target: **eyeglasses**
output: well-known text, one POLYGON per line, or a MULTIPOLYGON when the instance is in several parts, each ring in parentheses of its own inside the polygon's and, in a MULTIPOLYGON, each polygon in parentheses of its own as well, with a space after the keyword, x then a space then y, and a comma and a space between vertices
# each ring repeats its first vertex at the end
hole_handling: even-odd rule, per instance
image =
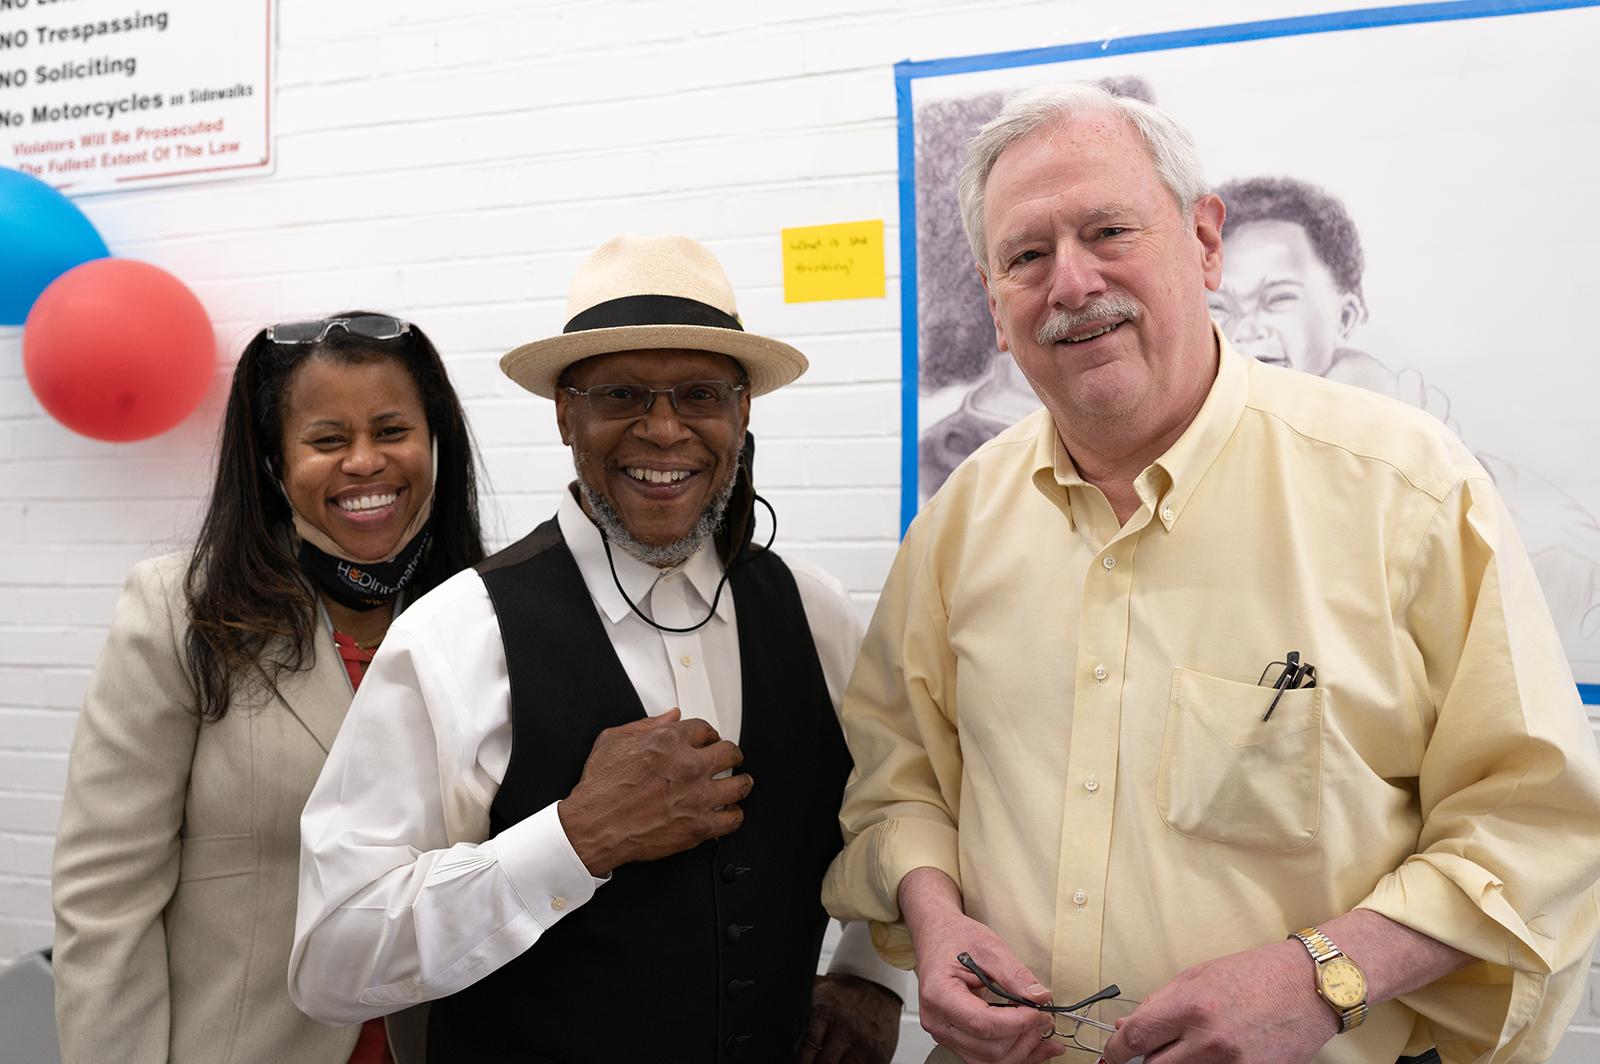
POLYGON ((1278 705, 1285 691, 1289 690, 1310 689, 1317 687, 1317 668, 1308 661, 1302 661, 1299 652, 1291 650, 1286 655, 1286 660, 1272 662, 1266 667, 1258 680, 1258 686, 1265 685, 1268 675, 1278 670, 1275 680, 1270 686, 1275 689, 1275 693, 1262 719, 1263 722, 1268 721, 1278 705))
POLYGON ((1117 1029, 1113 1021, 1131 1014, 1140 1002, 1120 997, 1119 986, 1112 984, 1082 1000, 1069 1005, 1043 1005, 1011 993, 1000 986, 964 951, 957 956, 957 961, 974 974, 988 991, 1003 1000, 987 1003, 992 1007, 1025 1007, 1053 1015, 1056 1029, 1049 1035, 1076 1049, 1098 1054, 1102 1052, 1108 1039, 1117 1029))
POLYGON ((738 395, 746 389, 747 385, 714 380, 684 382, 667 389, 654 389, 638 384, 603 384, 584 389, 563 386, 563 390, 573 397, 584 399, 589 411, 599 418, 621 420, 645 417, 657 395, 667 395, 678 417, 686 419, 707 419, 725 416, 731 411, 738 395))
POLYGON ((348 334, 375 341, 393 340, 410 332, 412 326, 406 321, 386 315, 359 315, 350 317, 340 317, 280 323, 269 326, 265 332, 268 342, 285 345, 308 345, 322 342, 334 328, 340 328, 348 334))

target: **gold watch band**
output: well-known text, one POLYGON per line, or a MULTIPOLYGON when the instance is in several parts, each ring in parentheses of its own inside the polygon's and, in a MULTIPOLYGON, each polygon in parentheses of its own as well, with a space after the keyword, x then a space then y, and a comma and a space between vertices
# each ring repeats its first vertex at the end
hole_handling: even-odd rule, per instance
POLYGON ((1321 963, 1343 954, 1327 935, 1318 928, 1313 926, 1294 932, 1291 937, 1299 939, 1311 955, 1314 961, 1321 963))
POLYGON ((1352 1009, 1340 1011, 1340 1033, 1344 1033, 1362 1024, 1367 1016, 1369 1005, 1364 1001, 1352 1009))

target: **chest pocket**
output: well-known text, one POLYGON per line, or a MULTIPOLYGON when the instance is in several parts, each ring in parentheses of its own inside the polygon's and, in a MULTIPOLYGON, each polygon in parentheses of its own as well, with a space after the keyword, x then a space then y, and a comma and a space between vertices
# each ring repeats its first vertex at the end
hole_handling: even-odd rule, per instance
POLYGON ((1158 772, 1157 797, 1159 813, 1172 830, 1199 839, 1277 852, 1295 850, 1310 843, 1318 831, 1320 808, 1324 688, 1285 691, 1268 721, 1261 720, 1275 692, 1269 688, 1175 668, 1158 772))

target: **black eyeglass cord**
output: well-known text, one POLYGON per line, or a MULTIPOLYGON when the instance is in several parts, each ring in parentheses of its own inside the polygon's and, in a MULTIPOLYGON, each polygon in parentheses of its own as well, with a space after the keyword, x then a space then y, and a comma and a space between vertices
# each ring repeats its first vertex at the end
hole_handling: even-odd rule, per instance
MULTIPOLYGON (((692 633, 707 624, 715 614, 723 590, 733 569, 753 558, 753 553, 746 548, 727 566, 717 586, 707 617, 690 627, 679 628, 660 625, 642 612, 625 591, 617 574, 608 538, 602 530, 601 536, 614 584, 633 613, 658 631, 676 634, 692 633)), ((765 507, 772 520, 772 531, 766 544, 761 548, 762 553, 769 550, 776 537, 777 521, 776 514, 770 503, 758 494, 753 494, 753 499, 765 507)))

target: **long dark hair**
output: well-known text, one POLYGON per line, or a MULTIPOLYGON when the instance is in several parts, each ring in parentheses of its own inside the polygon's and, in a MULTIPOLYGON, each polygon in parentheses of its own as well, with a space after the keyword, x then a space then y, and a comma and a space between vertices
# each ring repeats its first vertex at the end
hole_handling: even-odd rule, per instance
MULTIPOLYGON (((273 689, 281 672, 309 668, 318 616, 316 594, 297 563, 288 531, 293 516, 276 480, 281 474, 282 417, 287 385, 296 369, 312 357, 350 364, 392 358, 408 371, 419 393, 438 458, 429 542, 405 596, 413 599, 484 557, 478 514, 475 462, 463 411, 436 348, 414 324, 397 339, 374 341, 336 327, 318 344, 283 345, 270 341, 264 329, 244 348, 234 372, 222 426, 215 483, 185 580, 189 624, 185 645, 186 661, 198 687, 198 714, 204 722, 220 721, 240 684, 253 674, 273 689)), ((336 317, 354 317, 369 312, 353 311, 336 317)))

